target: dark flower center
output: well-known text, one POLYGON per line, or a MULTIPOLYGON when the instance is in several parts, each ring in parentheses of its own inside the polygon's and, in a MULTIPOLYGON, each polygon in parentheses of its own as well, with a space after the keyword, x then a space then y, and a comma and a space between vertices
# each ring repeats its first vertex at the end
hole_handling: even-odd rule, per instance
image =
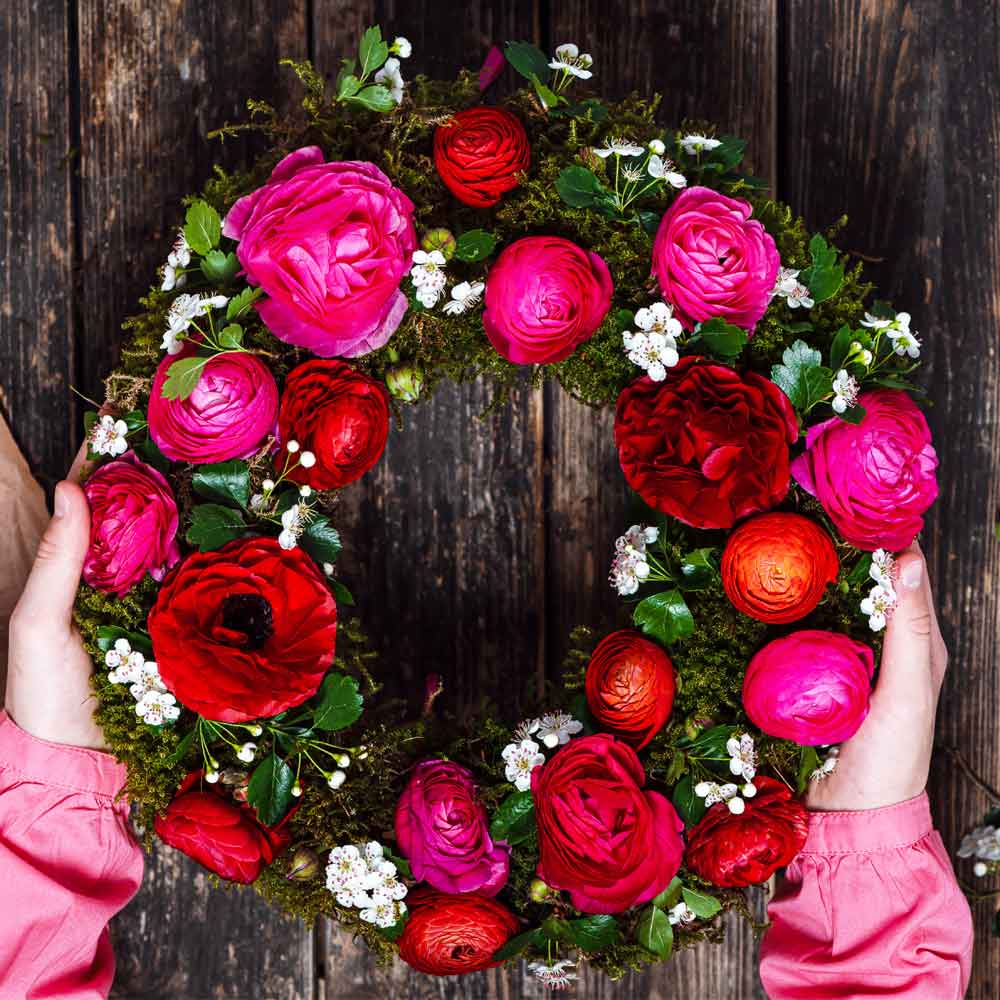
POLYGON ((241 633, 246 637, 245 648, 257 649, 263 646, 274 633, 272 607, 265 598, 258 594, 236 594, 225 597, 221 609, 221 623, 222 627, 233 632, 241 633))

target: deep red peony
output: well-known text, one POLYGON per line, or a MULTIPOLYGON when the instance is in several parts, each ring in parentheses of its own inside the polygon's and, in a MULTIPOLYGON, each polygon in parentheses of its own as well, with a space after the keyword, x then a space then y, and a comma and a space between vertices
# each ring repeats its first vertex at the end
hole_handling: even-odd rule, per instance
POLYGON ((441 179, 456 198, 468 205, 479 208, 495 205, 504 193, 518 186, 521 174, 528 169, 530 162, 530 144, 524 128, 519 119, 504 109, 493 107, 476 107, 457 112, 436 129, 434 137, 434 161, 441 179))
POLYGON ((437 976, 456 975, 478 971, 501 965, 492 956, 520 929, 518 919, 506 907, 492 899, 474 895, 449 895, 436 891, 423 889, 410 893, 407 899, 410 915, 399 941, 400 957, 417 971, 437 976))
POLYGON ((276 827, 268 828, 261 824, 250 807, 233 801, 214 786, 199 782, 203 773, 198 771, 187 776, 165 812, 155 820, 155 831, 160 838, 221 877, 242 884, 250 884, 258 878, 263 867, 269 864, 290 845, 292 836, 284 827, 284 821, 276 827))
POLYGON ((684 850, 682 822, 666 797, 643 789, 646 774, 634 750, 612 736, 602 734, 575 739, 531 773, 540 855, 537 875, 552 888, 568 891, 572 905, 585 913, 619 913, 654 897, 668 885, 678 870, 684 850))
POLYGON ((692 526, 702 528, 729 528, 740 518, 775 506, 786 496, 789 484, 789 446, 798 439, 796 415, 786 395, 768 379, 751 372, 741 375, 733 369, 698 357, 683 357, 661 383, 644 377, 627 386, 617 399, 615 439, 625 479, 647 504, 692 526))
POLYGON ((210 719, 226 722, 241 722, 275 715, 310 698, 333 663, 337 620, 335 601, 313 561, 299 548, 284 550, 273 538, 253 538, 232 542, 217 551, 192 554, 167 577, 147 622, 161 678, 182 704, 210 719))
POLYGON ((742 887, 763 883, 779 869, 789 864, 804 846, 808 830, 808 811, 783 783, 771 778, 758 776, 754 780, 757 796, 746 800, 744 813, 737 815, 732 814, 724 802, 713 805, 698 824, 689 831, 687 852, 684 859, 686 867, 702 878, 720 887, 742 887))
POLYGON ((279 414, 279 433, 282 442, 297 441, 303 451, 312 451, 317 461, 310 469, 298 464, 290 471, 288 478, 321 490, 337 489, 359 478, 377 463, 385 448, 389 429, 389 412, 386 393, 382 385, 342 361, 314 359, 299 365, 287 376, 279 414))
POLYGON ((832 541, 826 531, 809 518, 794 513, 772 512, 752 518, 737 527, 728 540, 721 562, 722 583, 728 597, 737 609, 761 622, 786 623, 798 620, 811 612, 819 603, 828 584, 836 582, 840 564, 832 541))
POLYGON ((671 712, 676 688, 675 673, 671 660, 663 649, 634 630, 623 629, 610 634, 599 643, 591 656, 586 673, 586 700, 591 713, 600 725, 637 749, 644 747, 663 726, 671 712))

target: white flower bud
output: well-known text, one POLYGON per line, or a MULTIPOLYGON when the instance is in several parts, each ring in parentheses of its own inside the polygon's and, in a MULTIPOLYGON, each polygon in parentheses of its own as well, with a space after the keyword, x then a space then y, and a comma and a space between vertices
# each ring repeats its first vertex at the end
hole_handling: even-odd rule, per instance
POLYGON ((988 866, 982 862, 977 862, 973 867, 973 872, 975 876, 982 877, 986 875, 988 871, 988 866))
POLYGON ((745 809, 745 804, 743 799, 737 796, 729 799, 727 802, 727 806, 730 812, 735 815, 739 815, 743 813, 745 809))
POLYGON ((346 780, 346 773, 342 770, 335 770, 328 779, 328 784, 331 789, 336 790, 342 786, 346 780))
POLYGON ((220 779, 220 773, 215 770, 207 770, 204 776, 206 782, 213 784, 217 783, 220 779))
POLYGON ((559 738, 558 733, 553 733, 551 732, 546 734, 542 737, 542 741, 547 748, 552 749, 559 745, 559 738))
POLYGON ((265 479, 262 483, 262 489, 267 493, 273 491, 275 487, 274 481, 270 479, 265 479))
POLYGON ((263 728, 258 725, 253 725, 249 728, 249 732, 255 737, 260 737, 263 732, 263 728))
POLYGON ((296 798, 301 797, 303 789, 300 783, 296 782, 293 786, 291 790, 291 795, 296 798))
POLYGON ((750 782, 747 783, 742 786, 742 793, 743 797, 748 799, 753 797, 757 794, 757 790, 754 784, 750 782))
POLYGON ((866 349, 861 352, 861 359, 865 366, 870 366, 872 362, 873 358, 873 353, 869 350, 866 349))
POLYGON ((244 762, 249 763, 253 762, 255 758, 255 752, 257 748, 256 744, 251 742, 247 742, 240 747, 237 754, 238 759, 244 762))
POLYGON ((300 460, 300 464, 305 468, 310 468, 315 465, 316 459, 314 454, 308 450, 301 453, 300 460))
POLYGON ((287 442, 286 447, 288 452, 293 454, 298 452, 300 449, 300 444, 295 440, 291 440, 287 442))
POLYGON ((327 576, 332 576, 334 572, 334 565, 328 562, 324 562, 322 567, 324 572, 327 576))
POLYGON ((333 758, 341 769, 349 767, 351 760, 350 756, 346 754, 339 754, 333 758))
POLYGON ((310 497, 312 493, 312 489, 307 483, 299 487, 299 493, 301 497, 306 498, 310 497))
POLYGON ((660 139, 653 139, 648 144, 648 148, 653 154, 661 156, 664 154, 666 146, 660 139))
POLYGON ((710 788, 710 783, 704 781, 697 784, 694 789, 696 795, 700 797, 705 797, 708 795, 710 788))

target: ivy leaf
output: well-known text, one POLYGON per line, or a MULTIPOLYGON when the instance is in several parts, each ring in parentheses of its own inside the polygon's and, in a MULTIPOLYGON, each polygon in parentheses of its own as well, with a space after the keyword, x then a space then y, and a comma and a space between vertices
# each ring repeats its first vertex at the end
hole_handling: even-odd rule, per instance
POLYGON ((512 938, 493 954, 493 960, 500 962, 519 955, 529 947, 541 947, 546 939, 539 929, 533 929, 522 933, 512 938))
POLYGON ((705 800, 694 793, 694 782, 691 775, 686 775, 676 784, 672 797, 672 803, 688 829, 694 826, 704 815, 706 811, 705 800))
POLYGON ((454 252, 454 257, 460 260, 468 262, 477 262, 485 259, 491 255, 496 245, 496 235, 480 229, 474 229, 461 234, 456 241, 454 252))
POLYGON ((359 48, 360 71, 362 77, 376 70, 383 65, 388 56, 389 46, 383 39, 380 26, 376 25, 367 29, 362 36, 359 48))
POLYGON ((238 350, 242 348, 244 333, 242 326, 234 323, 230 323, 221 330, 218 337, 220 346, 227 350, 238 350))
POLYGON ((536 46, 528 42, 517 41, 509 42, 505 45, 504 55, 511 66, 522 76, 530 81, 534 78, 545 81, 549 76, 548 57, 536 46))
POLYGON ((494 814, 490 824, 490 837, 497 841, 506 841, 513 845, 529 838, 534 831, 534 803, 530 790, 512 792, 500 805, 494 814))
POLYGON ((636 606, 633 615, 634 623, 648 635, 667 645, 679 639, 692 634, 694 630, 694 621, 688 606, 679 590, 670 590, 648 596, 636 606))
POLYGON ((620 938, 617 920, 613 915, 605 914, 599 914, 569 921, 568 926, 568 936, 571 941, 584 952, 592 952, 601 951, 614 945, 620 938))
POLYGON ((205 201, 198 199, 187 208, 184 230, 185 237, 190 247, 199 255, 204 256, 217 246, 221 237, 221 220, 217 211, 205 201))
POLYGON ((748 338, 746 331, 719 318, 714 318, 696 325, 695 336, 705 347, 709 353, 724 360, 732 360, 739 356, 747 342, 748 338))
POLYGON ((212 503, 196 505, 191 511, 191 523, 186 535, 187 543, 197 546, 201 552, 212 551, 242 536, 246 528, 242 513, 238 510, 212 503))
POLYGON ((666 889, 665 889, 651 900, 651 905, 655 906, 663 910, 669 910, 679 902, 681 897, 682 885, 681 880, 675 876, 671 881, 666 889))
POLYGON ((656 906, 649 906, 641 913, 636 929, 636 940, 643 948, 664 960, 669 958, 673 949, 673 929, 666 914, 656 906))
POLYGON ((800 277, 803 284, 808 287, 815 304, 827 300, 838 292, 844 280, 844 265, 839 261, 836 249, 829 246, 822 234, 815 234, 809 244, 812 261, 812 266, 803 271, 800 277))
POLYGON ((804 411, 832 390, 832 372, 821 364, 822 358, 820 352, 801 340, 797 340, 783 352, 783 364, 771 366, 771 379, 788 397, 795 408, 804 411))
POLYGON ((815 748, 810 746, 800 746, 800 760, 797 775, 797 790, 799 795, 803 794, 808 786, 810 775, 821 765, 821 761, 815 748))
POLYGON ((281 820, 287 811, 292 799, 292 790, 295 780, 294 770, 285 761, 272 752, 255 769, 250 779, 247 790, 248 803, 256 809, 260 822, 266 826, 273 826, 281 820))
POLYGON ((197 494, 211 501, 216 501, 226 505, 245 508, 249 501, 250 493, 250 480, 248 466, 237 459, 225 462, 199 466, 193 474, 192 487, 197 494))
POLYGON ((711 587, 718 575, 718 571, 712 557, 716 550, 710 547, 695 549, 684 556, 681 565, 682 579, 679 585, 686 590, 703 590, 711 587))
POLYGON ((373 84, 365 87, 350 99, 351 103, 358 103, 369 110, 377 112, 388 112, 396 106, 390 91, 385 87, 379 84, 373 84))
POLYGON ((236 256, 233 252, 226 253, 217 249, 212 249, 201 261, 200 267, 204 276, 210 283, 222 285, 228 284, 236 275, 240 266, 236 256))
POLYGON ((565 203, 576 208, 592 207, 597 203, 599 196, 606 193, 602 183, 594 172, 580 165, 570 165, 563 169, 556 181, 556 189, 565 203))
POLYGON ((722 905, 716 897, 684 886, 682 890, 682 897, 687 906, 699 919, 709 920, 722 910, 722 905))
POLYGON ((325 678, 319 692, 319 702, 314 711, 314 727, 329 732, 339 731, 351 725, 359 719, 362 713, 363 699, 359 692, 357 679, 339 673, 330 673, 325 678))
POLYGON ((192 394, 198 383, 203 369, 206 363, 206 359, 198 356, 191 356, 174 361, 167 370, 167 376, 161 388, 161 394, 164 398, 172 400, 182 400, 187 398, 192 394))
POLYGON ((197 726, 195 726, 182 738, 174 751, 167 759, 166 764, 169 766, 174 766, 180 763, 185 757, 193 744, 197 734, 197 726))
POLYGON ((325 563, 335 563, 342 547, 339 532, 333 526, 327 517, 320 515, 309 521, 299 539, 299 543, 306 552, 321 566, 325 563))
POLYGON ((253 288, 247 287, 238 294, 230 299, 227 305, 226 317, 227 321, 233 321, 248 313, 253 303, 263 296, 263 290, 259 288, 253 288))

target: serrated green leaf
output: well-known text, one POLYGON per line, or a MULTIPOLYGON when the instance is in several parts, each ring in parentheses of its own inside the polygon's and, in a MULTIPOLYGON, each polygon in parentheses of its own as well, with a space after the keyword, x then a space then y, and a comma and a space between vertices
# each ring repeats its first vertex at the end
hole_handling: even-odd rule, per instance
POLYGON ((800 746, 800 758, 797 776, 797 790, 799 795, 803 794, 808 786, 810 775, 821 765, 821 761, 815 748, 811 746, 800 746))
POLYGON ((283 818, 288 809, 292 799, 292 788, 295 782, 295 774, 288 763, 272 752, 260 762, 252 774, 247 789, 248 803, 256 809, 260 822, 267 826, 273 826, 283 818))
POLYGON ((263 296, 263 290, 259 288, 253 288, 247 287, 238 294, 230 299, 227 305, 226 316, 227 321, 233 321, 247 314, 254 303, 263 296))
POLYGON ((218 336, 218 343, 226 350, 238 350, 242 347, 244 336, 244 329, 238 324, 230 323, 221 330, 218 336))
POLYGON ((704 815, 706 811, 705 800, 694 792, 694 782, 691 775, 686 775, 676 784, 672 797, 672 802, 676 810, 688 829, 695 825, 704 815))
POLYGON ((167 370, 167 376, 162 385, 160 391, 163 398, 171 400, 182 400, 188 398, 193 392, 199 381, 207 359, 197 356, 189 356, 173 362, 167 370))
POLYGON ((134 410, 128 412, 121 418, 125 423, 129 433, 133 433, 143 428, 147 424, 145 412, 138 410, 134 410))
POLYGON ((493 954, 493 959, 499 962, 512 958, 520 954, 529 947, 539 947, 543 945, 545 940, 539 929, 534 929, 524 932, 512 938, 493 954))
POLYGON ((221 237, 221 219, 217 211, 205 201, 198 199, 187 208, 184 230, 185 237, 190 247, 195 253, 204 256, 217 246, 221 237))
POLYGON ((530 791, 516 791, 503 800, 492 817, 490 825, 490 836, 497 841, 505 841, 514 845, 528 838, 534 830, 534 802, 530 791))
POLYGON ((236 460, 200 466, 195 470, 192 480, 192 488, 199 495, 209 500, 232 506, 245 508, 249 502, 250 492, 250 482, 249 471, 246 463, 236 460))
POLYGON ((706 920, 710 919, 722 910, 721 902, 715 897, 688 887, 682 887, 682 897, 687 906, 699 919, 706 920))
POLYGON ((595 205, 600 194, 604 193, 605 189, 594 172, 580 165, 570 165, 563 169, 556 181, 556 189, 563 201, 572 207, 591 207, 595 205))
POLYGON ((571 941, 584 952, 592 952, 601 951, 613 946, 620 939, 620 934, 617 920, 613 915, 605 914, 598 914, 569 921, 568 928, 568 936, 571 941))
POLYGON ((870 578, 870 569, 873 561, 871 553, 864 553, 859 559, 846 578, 848 583, 853 586, 858 586, 870 578))
POLYGON ((335 563, 342 547, 339 532, 333 526, 327 517, 320 515, 312 518, 308 523, 299 539, 299 545, 321 566, 325 563, 335 563))
POLYGON ((684 556, 681 563, 682 578, 679 585, 684 589, 692 591, 703 590, 711 587, 718 577, 718 570, 713 558, 717 550, 710 547, 706 547, 693 550, 684 556))
POLYGON ((355 96, 361 88, 361 82, 354 74, 346 74, 338 79, 337 86, 337 96, 342 100, 355 96))
POLYGON ((317 706, 314 711, 314 727, 328 732, 338 731, 351 725, 361 717, 363 706, 363 699, 359 692, 357 679, 338 673, 330 673, 325 678, 319 692, 317 706))
POLYGON ((454 257, 460 260, 468 262, 477 262, 488 258, 492 253, 496 245, 496 235, 478 228, 461 234, 457 239, 454 250, 454 257))
POLYGON ((384 113, 393 109, 396 105, 391 93, 387 88, 379 84, 374 84, 365 87, 349 99, 350 103, 359 104, 371 111, 384 113))
POLYGON ((547 80, 549 76, 548 57, 536 46, 528 42, 518 41, 509 42, 505 44, 504 54, 508 62, 521 76, 530 81, 535 77, 541 80, 547 80))
POLYGON ((741 328, 727 322, 720 318, 714 318, 696 325, 695 336, 705 347, 708 353, 725 360, 732 360, 740 355, 748 340, 747 332, 741 328))
POLYGON ((634 624, 646 633, 664 644, 668 645, 679 639, 692 634, 694 630, 694 621, 688 606, 679 590, 670 590, 651 595, 637 604, 633 613, 634 624))
POLYGON ((197 726, 195 726, 183 737, 174 751, 167 759, 166 764, 171 767, 179 764, 186 756, 192 746, 197 735, 197 726))
POLYGON ((844 265, 839 262, 836 249, 829 246, 822 234, 815 234, 810 241, 810 251, 812 259, 812 265, 801 273, 800 280, 808 288, 815 303, 823 302, 836 294, 844 281, 844 265))
POLYGON ((676 875, 671 881, 666 889, 661 892, 650 901, 652 905, 666 911, 670 909, 680 901, 682 889, 682 884, 680 879, 676 875))
POLYGON ((359 48, 359 54, 360 72, 363 77, 373 72, 383 65, 388 55, 389 46, 383 39, 380 26, 376 25, 367 29, 362 36, 359 48))
POLYGON ((822 366, 822 357, 819 351, 811 347, 802 340, 797 340, 783 352, 783 364, 771 366, 771 379, 788 397, 795 409, 806 410, 814 399, 830 392, 832 384, 832 373, 822 366), (814 395, 825 383, 825 389, 818 397, 814 395))
POLYGON ((197 546, 201 552, 212 551, 242 536, 246 529, 242 514, 239 510, 213 503, 195 505, 191 513, 191 523, 186 535, 187 543, 197 546))
POLYGON ((669 958, 673 949, 673 929, 666 914, 656 906, 649 906, 641 913, 636 929, 636 939, 639 945, 659 958, 664 960, 669 958))
POLYGON ((233 252, 225 253, 217 248, 210 251, 201 261, 200 267, 203 274, 210 283, 220 285, 228 284, 236 276, 240 266, 236 256, 233 252))

